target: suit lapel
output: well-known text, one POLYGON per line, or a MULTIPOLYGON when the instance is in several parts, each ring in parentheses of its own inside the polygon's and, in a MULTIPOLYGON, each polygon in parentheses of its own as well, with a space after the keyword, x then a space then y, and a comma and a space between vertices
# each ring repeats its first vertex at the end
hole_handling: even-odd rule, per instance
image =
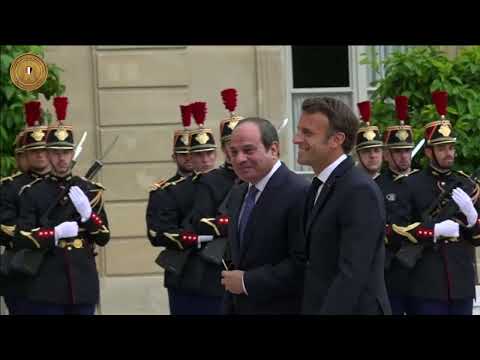
POLYGON ((310 229, 314 219, 315 219, 320 210, 322 209, 326 202, 333 188, 333 183, 334 182, 329 179, 323 186, 323 187, 310 216, 308 220, 307 219, 306 234, 308 234, 310 230, 310 229))
POLYGON ((235 264, 238 264, 240 257, 240 247, 238 233, 239 216, 241 208, 243 204, 243 200, 245 196, 248 189, 248 183, 242 183, 235 192, 232 197, 232 214, 231 218, 232 220, 232 224, 231 229, 234 231, 230 234, 232 241, 232 249, 231 247, 232 255, 232 259, 235 264))
POLYGON ((260 225, 258 221, 265 221, 265 217, 264 214, 268 214, 269 209, 275 202, 275 198, 278 194, 276 188, 281 185, 287 169, 283 162, 279 169, 273 174, 261 194, 251 214, 248 222, 246 226, 242 247, 241 248, 241 260, 246 253, 249 246, 250 246, 256 231, 260 225))
POLYGON ((323 186, 319 196, 312 211, 311 215, 307 221, 307 224, 305 230, 305 234, 307 237, 314 221, 322 209, 325 205, 333 190, 337 179, 341 177, 345 172, 353 166, 353 162, 349 156, 338 165, 329 177, 323 186))

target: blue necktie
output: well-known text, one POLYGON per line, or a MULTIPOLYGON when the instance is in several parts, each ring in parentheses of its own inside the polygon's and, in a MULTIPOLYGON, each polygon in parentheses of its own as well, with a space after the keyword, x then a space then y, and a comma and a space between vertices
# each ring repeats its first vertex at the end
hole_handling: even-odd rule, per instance
POLYGON ((256 187, 252 185, 249 190, 247 196, 245 200, 242 214, 239 225, 239 234, 240 246, 243 246, 244 235, 245 229, 249 219, 250 215, 253 210, 255 206, 255 198, 259 190, 256 187))

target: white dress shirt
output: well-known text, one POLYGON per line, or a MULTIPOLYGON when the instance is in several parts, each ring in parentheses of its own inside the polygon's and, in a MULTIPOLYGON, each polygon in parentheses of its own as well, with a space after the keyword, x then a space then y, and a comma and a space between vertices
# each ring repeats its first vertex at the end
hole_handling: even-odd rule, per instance
POLYGON ((315 198, 315 202, 314 203, 316 202, 323 187, 323 186, 328 179, 331 174, 347 157, 344 153, 342 155, 329 165, 322 171, 317 176, 317 177, 321 182, 322 180, 322 184, 320 185, 315 198))
MULTIPOLYGON (((258 191, 255 197, 255 205, 258 200, 261 194, 265 188, 268 182, 273 175, 278 169, 281 165, 281 164, 280 160, 277 160, 277 161, 272 168, 268 174, 255 184, 249 183, 248 189, 249 191, 252 186, 256 187, 258 191)), ((242 216, 245 204, 245 199, 248 194, 248 190, 245 196, 240 213, 239 218, 240 220, 242 216)))

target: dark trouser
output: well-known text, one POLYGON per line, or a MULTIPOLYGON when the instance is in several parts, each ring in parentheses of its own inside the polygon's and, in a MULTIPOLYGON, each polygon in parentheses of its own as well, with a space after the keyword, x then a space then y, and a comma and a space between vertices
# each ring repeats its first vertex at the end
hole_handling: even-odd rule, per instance
POLYGON ((29 301, 24 299, 17 299, 15 307, 16 307, 16 314, 19 315, 94 315, 95 311, 95 304, 55 304, 29 301))
POLYGON ((173 315, 217 315, 221 314, 223 297, 196 295, 176 289, 167 288, 170 308, 170 313, 173 315))
POLYGON ((411 303, 412 307, 411 308, 412 311, 411 314, 416 315, 472 315, 473 311, 473 299, 470 298, 466 299, 457 299, 450 301, 444 301, 431 299, 421 298, 412 298, 411 303))
POLYGON ((391 295, 390 294, 389 299, 391 306, 392 311, 392 315, 410 315, 412 312, 412 308, 411 310, 412 304, 412 298, 407 296, 395 295, 391 295))

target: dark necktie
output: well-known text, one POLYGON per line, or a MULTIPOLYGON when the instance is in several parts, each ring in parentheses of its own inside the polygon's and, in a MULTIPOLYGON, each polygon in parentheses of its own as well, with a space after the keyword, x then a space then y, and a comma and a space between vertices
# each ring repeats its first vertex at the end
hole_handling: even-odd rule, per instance
POLYGON ((308 218, 313 210, 316 197, 319 188, 323 183, 318 177, 314 177, 307 196, 306 203, 306 218, 308 218))
POLYGON ((253 210, 255 206, 255 198, 259 190, 255 186, 251 185, 249 190, 244 202, 244 205, 242 214, 239 225, 239 234, 240 246, 243 246, 243 241, 245 229, 249 219, 250 215, 253 210))

